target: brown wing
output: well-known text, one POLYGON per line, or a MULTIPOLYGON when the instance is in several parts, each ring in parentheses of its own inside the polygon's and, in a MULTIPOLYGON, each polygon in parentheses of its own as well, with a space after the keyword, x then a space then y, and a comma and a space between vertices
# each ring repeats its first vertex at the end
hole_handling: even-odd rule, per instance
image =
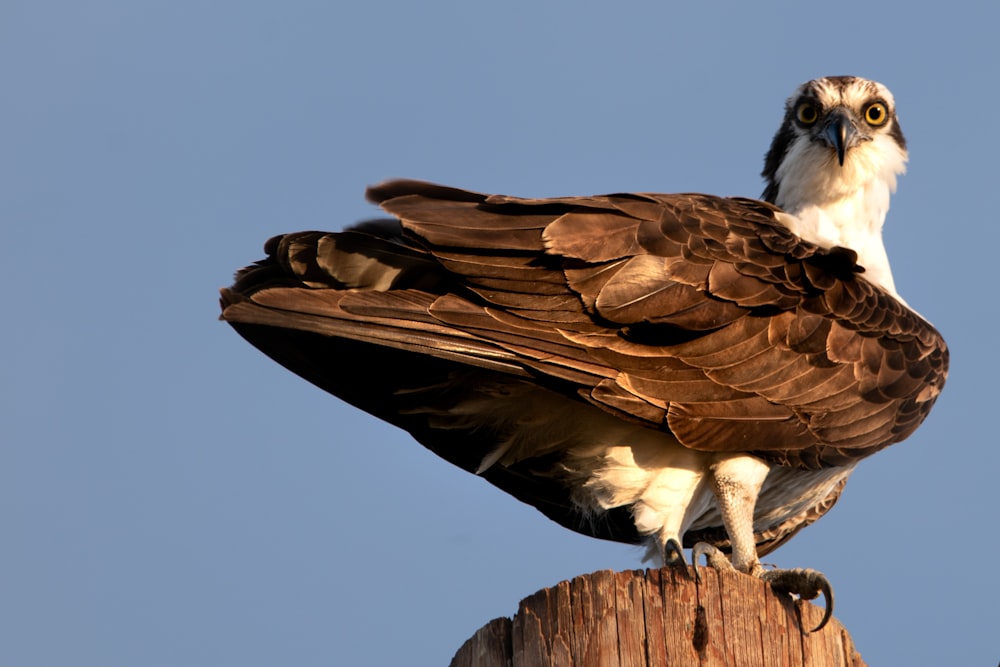
MULTIPOLYGON (((945 381, 948 354, 939 332, 900 302, 863 279, 853 251, 827 250, 801 241, 775 220, 775 208, 759 201, 695 195, 626 194, 584 198, 530 199, 483 195, 414 181, 394 181, 369 189, 369 197, 401 222, 382 221, 337 234, 310 232, 277 237, 267 244, 268 259, 240 272, 233 287, 223 291, 223 317, 260 349, 305 378, 377 416, 410 431, 422 444, 471 471, 494 444, 487 435, 435 430, 413 405, 432 401, 445 410, 467 384, 490 378, 525 378, 651 428, 670 430, 687 447, 711 451, 750 451, 777 463, 811 468, 847 464, 907 437, 927 415, 945 381)), ((493 467, 484 476, 564 524, 601 537, 634 540, 629 521, 602 529, 569 517, 566 497, 528 469, 493 467)))

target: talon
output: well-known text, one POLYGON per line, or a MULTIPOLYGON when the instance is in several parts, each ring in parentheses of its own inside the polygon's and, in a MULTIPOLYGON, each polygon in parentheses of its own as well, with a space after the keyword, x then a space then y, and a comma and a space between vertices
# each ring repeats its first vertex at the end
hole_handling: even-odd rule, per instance
POLYGON ((731 570, 735 569, 731 563, 721 551, 713 545, 706 542, 697 542, 692 549, 692 559, 694 567, 695 579, 700 582, 700 575, 698 571, 698 560, 704 555, 707 565, 717 570, 731 570))
POLYGON ((670 538, 663 544, 663 560, 664 566, 675 567, 687 567, 687 563, 681 546, 677 540, 670 538))
POLYGON ((809 632, 816 632, 822 629, 833 615, 834 599, 831 585, 825 575, 813 569, 796 569, 772 570, 762 573, 761 578, 770 583, 773 589, 779 592, 795 595, 804 600, 813 600, 822 592, 825 602, 825 612, 821 622, 809 632))

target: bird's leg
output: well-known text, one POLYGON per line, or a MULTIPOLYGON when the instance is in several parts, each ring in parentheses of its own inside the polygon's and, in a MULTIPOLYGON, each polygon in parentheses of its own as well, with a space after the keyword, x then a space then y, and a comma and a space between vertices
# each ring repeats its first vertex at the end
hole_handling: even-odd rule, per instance
POLYGON ((731 568, 767 581, 777 591, 810 600, 823 593, 826 603, 824 617, 813 632, 820 630, 832 616, 833 606, 832 588, 824 575, 812 569, 764 570, 758 558, 754 534, 753 519, 757 497, 770 468, 764 461, 750 455, 736 455, 717 460, 710 468, 712 488, 732 545, 732 563, 726 561, 725 556, 714 546, 703 542, 695 545, 692 552, 696 575, 698 559, 704 555, 710 567, 717 569, 731 568))
POLYGON ((710 478, 713 491, 732 545, 732 564, 735 569, 743 573, 758 577, 763 571, 757 555, 753 524, 756 501, 770 466, 759 458, 743 454, 722 457, 710 466, 710 478))

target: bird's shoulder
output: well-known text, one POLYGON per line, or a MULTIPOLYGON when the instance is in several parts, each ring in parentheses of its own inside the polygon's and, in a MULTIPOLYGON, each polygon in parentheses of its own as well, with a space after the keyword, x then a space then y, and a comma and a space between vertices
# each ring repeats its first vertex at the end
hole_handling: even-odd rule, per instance
MULTIPOLYGON (((794 308, 863 272, 852 249, 824 248, 800 239, 783 224, 784 213, 773 204, 753 199, 690 193, 622 193, 594 196, 527 198, 482 194, 416 181, 391 181, 369 189, 368 197, 400 220, 405 237, 474 285, 507 277, 512 287, 533 281, 539 284, 534 293, 545 292, 542 278, 567 284, 592 314, 614 324, 665 322, 684 327, 680 312, 671 313, 668 302, 678 296, 681 310, 690 305, 687 300, 712 301, 704 306, 723 319, 702 322, 702 326, 715 327, 724 321, 726 312, 794 308)), ((875 287, 863 282, 858 298, 880 299, 875 287)))

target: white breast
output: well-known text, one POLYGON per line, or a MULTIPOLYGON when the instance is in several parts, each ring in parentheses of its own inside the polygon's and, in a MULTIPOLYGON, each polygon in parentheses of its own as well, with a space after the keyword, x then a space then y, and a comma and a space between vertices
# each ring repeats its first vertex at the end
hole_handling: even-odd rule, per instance
POLYGON ((775 203, 790 215, 779 218, 789 229, 804 239, 826 248, 838 246, 849 248, 858 253, 859 264, 865 268, 865 278, 898 297, 882 238, 882 228, 897 181, 897 176, 905 172, 906 154, 890 136, 881 135, 854 148, 848 153, 842 168, 829 148, 804 137, 793 144, 775 175, 780 186, 775 203))

